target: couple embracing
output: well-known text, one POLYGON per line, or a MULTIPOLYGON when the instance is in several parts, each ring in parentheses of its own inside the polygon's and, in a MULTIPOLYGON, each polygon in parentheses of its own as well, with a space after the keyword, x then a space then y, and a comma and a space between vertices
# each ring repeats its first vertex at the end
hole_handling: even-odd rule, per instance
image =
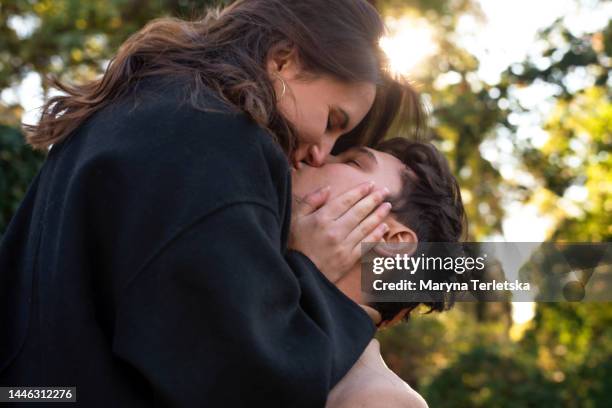
MULTIPOLYGON (((377 329, 406 319, 417 303, 363 304, 358 271, 362 242, 456 242, 462 235, 465 217, 458 186, 443 156, 431 144, 389 137, 388 130, 398 115, 407 112, 415 128, 423 121, 417 94, 410 86, 389 76, 379 41, 385 30, 380 15, 366 0, 243 0, 194 22, 166 18, 153 21, 124 42, 100 79, 81 85, 56 84, 63 93, 48 100, 38 124, 26 126, 28 143, 49 153, 9 226, 0 247, 0 311, 4 329, 0 342, 0 386, 77 386, 77 402, 84 406, 136 406, 423 407, 423 399, 385 366, 373 336, 377 329)), ((431 310, 445 310, 445 303, 430 303, 431 310)))

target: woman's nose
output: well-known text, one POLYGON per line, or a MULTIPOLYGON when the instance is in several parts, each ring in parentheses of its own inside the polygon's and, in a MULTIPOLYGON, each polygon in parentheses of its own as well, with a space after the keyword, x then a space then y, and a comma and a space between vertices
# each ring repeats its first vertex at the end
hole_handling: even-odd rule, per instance
POLYGON ((315 167, 319 167, 323 165, 328 155, 330 154, 333 147, 333 141, 329 141, 325 143, 310 146, 307 156, 305 160, 309 165, 315 167))
POLYGON ((317 145, 313 145, 308 149, 308 153, 306 159, 307 164, 314 167, 319 167, 323 165, 325 160, 326 155, 324 151, 317 145))

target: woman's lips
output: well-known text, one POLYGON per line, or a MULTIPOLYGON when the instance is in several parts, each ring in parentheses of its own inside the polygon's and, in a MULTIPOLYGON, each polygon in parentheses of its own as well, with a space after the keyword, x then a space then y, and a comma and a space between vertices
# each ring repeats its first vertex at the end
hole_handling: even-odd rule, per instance
POLYGON ((305 163, 304 163, 300 161, 294 161, 291 167, 292 167, 293 170, 298 170, 302 168, 305 163))

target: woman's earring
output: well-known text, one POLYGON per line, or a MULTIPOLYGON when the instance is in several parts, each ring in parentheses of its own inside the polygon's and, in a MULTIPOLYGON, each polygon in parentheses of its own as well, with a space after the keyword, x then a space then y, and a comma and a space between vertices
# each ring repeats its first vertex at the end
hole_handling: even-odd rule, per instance
POLYGON ((278 100, 282 99, 286 92, 286 83, 282 77, 279 74, 275 73, 273 74, 281 81, 282 85, 282 90, 281 95, 276 99, 278 100))

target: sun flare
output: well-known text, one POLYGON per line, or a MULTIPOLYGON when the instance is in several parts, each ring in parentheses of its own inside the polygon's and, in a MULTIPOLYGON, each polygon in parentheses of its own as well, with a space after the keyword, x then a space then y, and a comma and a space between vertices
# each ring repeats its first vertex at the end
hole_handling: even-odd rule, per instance
POLYGON ((418 69, 418 65, 428 57, 434 54, 437 50, 437 46, 433 38, 433 31, 427 22, 422 19, 416 19, 409 17, 397 18, 387 18, 386 23, 390 34, 381 39, 380 45, 389 59, 391 71, 397 75, 410 75, 414 70, 418 69))

